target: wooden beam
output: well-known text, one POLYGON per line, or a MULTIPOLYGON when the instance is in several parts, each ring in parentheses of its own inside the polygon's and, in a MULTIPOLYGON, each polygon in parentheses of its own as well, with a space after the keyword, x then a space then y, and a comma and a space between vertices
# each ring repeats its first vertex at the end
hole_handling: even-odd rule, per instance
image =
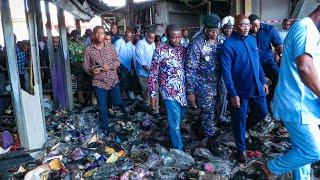
POLYGON ((76 19, 75 20, 75 24, 76 28, 80 33, 81 35, 81 29, 80 20, 76 19))
MULTIPOLYGON (((52 28, 51 17, 49 9, 49 4, 50 0, 45 0, 45 10, 47 22, 46 23, 47 41, 48 55, 50 66, 49 64, 51 80, 52 87, 53 87, 54 87, 54 83, 55 83, 53 79, 54 79, 53 76, 54 73, 53 72, 55 65, 56 61, 54 59, 54 52, 53 41, 52 28)), ((54 95, 56 94, 55 88, 52 88, 53 98, 54 97, 58 97, 54 95)), ((54 102, 57 102, 57 99, 54 99, 54 102)), ((54 105, 54 109, 56 108, 54 105)))
POLYGON ((65 61, 65 66, 66 78, 67 86, 68 102, 68 106, 69 110, 73 110, 74 103, 73 101, 72 82, 71 70, 70 65, 70 61, 68 53, 68 49, 67 32, 64 13, 62 9, 57 7, 58 11, 58 22, 60 38, 60 46, 63 53, 63 58, 65 61))
POLYGON ((19 135, 22 147, 28 147, 28 143, 27 132, 25 124, 25 119, 21 94, 21 89, 19 77, 17 60, 14 39, 12 22, 10 9, 9 0, 1 0, 0 2, 1 20, 3 31, 6 50, 10 81, 13 106, 14 106, 15 118, 17 123, 19 135))
MULTIPOLYGON (((32 66, 34 82, 35 84, 33 92, 35 96, 31 97, 34 101, 34 105, 38 104, 40 106, 36 106, 32 108, 41 108, 37 110, 40 111, 41 115, 39 113, 37 116, 37 128, 42 130, 36 132, 31 130, 30 125, 34 122, 27 122, 28 132, 28 138, 32 138, 33 142, 36 138, 38 142, 42 142, 43 144, 30 144, 31 148, 41 148, 44 143, 46 139, 46 127, 44 111, 43 104, 43 97, 42 84, 41 73, 40 62, 38 38, 37 27, 38 22, 37 21, 39 17, 37 16, 36 1, 38 0, 26 0, 25 6, 26 5, 25 9, 27 17, 27 21, 30 43, 30 47, 32 66), (40 122, 43 124, 39 124, 40 122)), ((30 118, 35 116, 28 114, 26 117, 30 118)), ((27 148, 30 149, 30 147, 27 148)), ((28 100, 23 100, 26 101, 28 100)))
MULTIPOLYGON (((27 17, 28 32, 29 32, 30 45, 31 59, 33 67, 32 66, 33 72, 34 81, 39 87, 39 91, 41 99, 40 100, 42 105, 43 100, 42 85, 41 77, 40 62, 39 49, 37 31, 37 17, 35 4, 36 4, 35 0, 26 0, 26 5, 29 7, 25 9, 27 17)), ((42 112, 44 116, 43 110, 42 108, 42 112)))
POLYGON ((245 1, 244 4, 244 11, 245 15, 250 16, 248 15, 252 14, 252 0, 243 0, 245 1))
POLYGON ((53 51, 54 53, 53 48, 53 41, 52 28, 51 17, 49 9, 49 4, 50 0, 45 0, 45 10, 47 22, 46 23, 47 40, 48 53, 50 65, 50 72, 52 68, 51 64, 53 64, 54 63, 53 58, 54 60, 53 51))
POLYGON ((41 10, 40 0, 36 0, 38 1, 34 1, 35 5, 35 12, 37 19, 37 25, 36 23, 37 29, 37 35, 39 40, 42 40, 44 36, 42 15, 41 10))

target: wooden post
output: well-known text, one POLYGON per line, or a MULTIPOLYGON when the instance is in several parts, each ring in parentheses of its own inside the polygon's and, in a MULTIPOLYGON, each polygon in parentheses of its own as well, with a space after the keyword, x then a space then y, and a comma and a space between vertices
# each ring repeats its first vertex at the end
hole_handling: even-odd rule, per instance
POLYGON ((50 65, 50 67, 52 63, 55 63, 51 60, 53 60, 53 39, 52 30, 51 17, 49 9, 49 0, 45 0, 45 10, 47 22, 46 23, 47 40, 48 53, 50 65))
POLYGON ((77 29, 80 33, 81 35, 81 29, 80 20, 76 19, 75 18, 76 31, 77 29))
POLYGON ((46 138, 46 128, 44 111, 43 106, 43 100, 42 83, 41 76, 40 61, 38 40, 37 29, 38 23, 37 21, 39 17, 37 16, 36 1, 38 0, 25 0, 25 9, 27 17, 27 21, 30 43, 30 48, 32 65, 31 69, 33 70, 33 76, 35 85, 33 90, 34 94, 33 96, 27 95, 23 96, 23 103, 27 105, 35 105, 31 108, 34 108, 33 112, 38 112, 41 114, 34 113, 29 115, 30 107, 25 107, 24 111, 28 113, 26 120, 28 124, 27 123, 28 134, 28 138, 33 141, 39 141, 36 143, 32 142, 29 148, 33 149, 34 148, 41 148, 45 142, 46 138), (34 126, 37 126, 37 130, 34 130, 34 126), (32 100, 34 102, 28 102, 32 100))
POLYGON ((35 5, 35 12, 37 19, 37 25, 36 23, 37 28, 37 32, 38 40, 42 40, 44 36, 43 25, 42 15, 41 11, 40 0, 36 0, 38 1, 34 1, 35 5))
POLYGON ((17 123, 19 135, 22 147, 28 147, 28 139, 27 132, 25 124, 26 124, 24 114, 21 93, 21 89, 19 77, 17 60, 14 39, 12 22, 10 9, 9 0, 1 0, 0 3, 1 19, 2 25, 5 44, 7 56, 7 61, 8 65, 11 88, 11 95, 15 113, 15 118, 17 123))
POLYGON ((57 8, 58 10, 58 22, 60 38, 60 46, 63 53, 63 58, 65 61, 65 66, 66 78, 67 86, 68 102, 68 106, 69 110, 72 110, 74 105, 73 99, 72 84, 72 78, 71 74, 70 61, 68 53, 68 49, 67 32, 63 10, 61 8, 57 8))

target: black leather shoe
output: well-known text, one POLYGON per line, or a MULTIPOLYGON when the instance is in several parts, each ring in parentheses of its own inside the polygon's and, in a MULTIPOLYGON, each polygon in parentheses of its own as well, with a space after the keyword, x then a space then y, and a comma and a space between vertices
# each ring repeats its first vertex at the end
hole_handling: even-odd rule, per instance
POLYGON ((216 141, 216 137, 210 137, 207 142, 208 148, 213 155, 215 156, 219 156, 218 146, 216 145, 218 145, 216 141))
POLYGON ((242 163, 246 163, 248 160, 246 153, 247 152, 243 152, 239 153, 239 151, 236 156, 238 161, 238 162, 242 163))

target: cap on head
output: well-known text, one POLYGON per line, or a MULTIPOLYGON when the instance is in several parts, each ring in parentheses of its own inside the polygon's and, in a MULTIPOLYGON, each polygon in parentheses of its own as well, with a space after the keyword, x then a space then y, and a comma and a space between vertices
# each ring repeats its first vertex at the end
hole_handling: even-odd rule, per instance
POLYGON ((214 14, 210 14, 206 16, 205 15, 203 22, 204 26, 210 29, 215 28, 220 28, 221 26, 221 19, 218 15, 214 14))
POLYGON ((223 18, 221 24, 221 25, 223 28, 226 27, 230 26, 234 26, 234 17, 230 16, 227 16, 223 18))

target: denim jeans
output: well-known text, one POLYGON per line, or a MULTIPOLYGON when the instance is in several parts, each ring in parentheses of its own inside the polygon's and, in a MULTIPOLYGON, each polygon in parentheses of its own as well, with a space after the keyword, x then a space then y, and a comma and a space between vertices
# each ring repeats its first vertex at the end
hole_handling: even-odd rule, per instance
POLYGON ((109 126, 108 125, 108 97, 111 97, 112 103, 113 104, 119 106, 123 106, 122 98, 121 96, 119 84, 117 84, 112 88, 108 90, 103 89, 98 87, 95 87, 94 86, 97 99, 97 103, 99 110, 100 115, 99 113, 100 122, 102 126, 103 129, 108 130, 109 126), (109 93, 112 96, 108 96, 109 93))
POLYGON ((315 162, 320 160, 320 143, 319 139, 320 135, 320 131, 317 124, 297 124, 283 121, 285 126, 288 131, 290 137, 291 145, 291 150, 279 157, 268 162, 268 167, 270 171, 276 175, 281 175, 290 171, 293 171, 293 175, 295 180, 307 180, 311 179, 311 163, 315 162))
POLYGON ((173 148, 181 150, 183 150, 183 143, 180 130, 180 124, 181 120, 185 117, 185 114, 186 108, 182 106, 177 102, 173 100, 169 100, 165 99, 164 101, 166 108, 167 112, 167 116, 169 127, 169 132, 171 141, 173 148))

